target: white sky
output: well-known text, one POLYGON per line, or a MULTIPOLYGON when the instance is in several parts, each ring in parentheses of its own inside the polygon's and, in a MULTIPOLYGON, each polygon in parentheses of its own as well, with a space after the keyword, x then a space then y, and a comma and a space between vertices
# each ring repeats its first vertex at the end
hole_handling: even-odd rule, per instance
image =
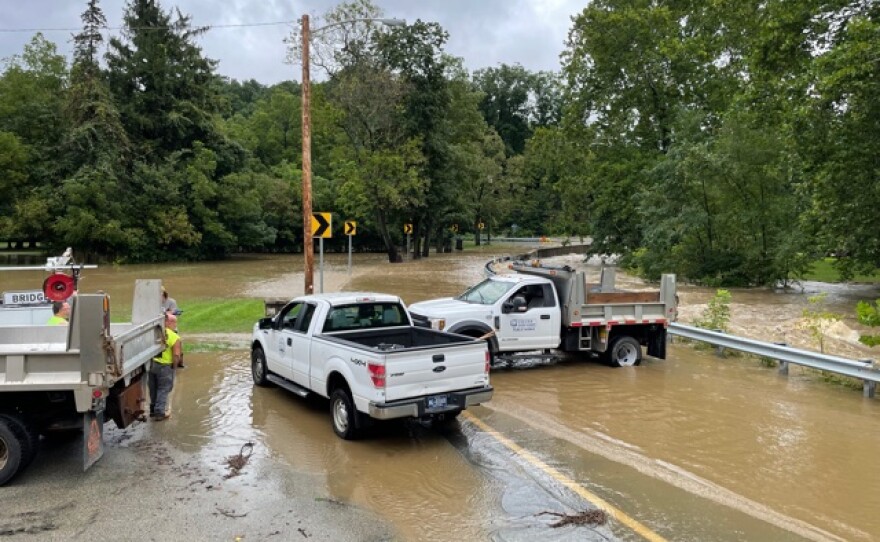
MULTIPOLYGON (((387 17, 438 22, 449 34, 446 52, 464 59, 465 65, 471 71, 485 67, 518 63, 532 71, 559 71, 559 59, 573 16, 587 6, 587 0, 374 0, 387 17)), ((218 73, 241 80, 254 78, 265 85, 299 77, 299 67, 284 64, 285 47, 281 40, 290 32, 287 26, 265 26, 261 27, 213 29, 199 39, 207 57, 219 60, 218 73)), ((318 17, 339 2, 332 0, 305 0, 293 1, 267 0, 159 0, 165 11, 177 7, 185 14, 192 15, 193 25, 236 24, 275 21, 298 21, 303 13, 318 17)), ((21 53, 24 44, 32 38, 33 32, 3 32, 8 29, 33 28, 80 28, 80 15, 86 5, 86 0, 0 0, 0 59, 21 53)), ((100 4, 110 26, 120 26, 125 0, 101 0, 100 4)), ((59 51, 70 56, 72 31, 45 31, 45 36, 58 45, 59 51)))

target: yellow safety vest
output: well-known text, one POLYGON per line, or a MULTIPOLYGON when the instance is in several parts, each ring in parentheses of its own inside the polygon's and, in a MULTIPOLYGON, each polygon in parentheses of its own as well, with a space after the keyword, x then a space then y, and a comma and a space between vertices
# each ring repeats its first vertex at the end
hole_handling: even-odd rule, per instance
POLYGON ((172 364, 173 360, 173 347, 180 339, 179 335, 171 329, 165 329, 166 337, 166 348, 158 358, 154 358, 154 361, 159 364, 168 365, 172 364))
POLYGON ((54 315, 48 320, 46 325, 63 325, 68 324, 68 321, 65 319, 56 315, 54 315))

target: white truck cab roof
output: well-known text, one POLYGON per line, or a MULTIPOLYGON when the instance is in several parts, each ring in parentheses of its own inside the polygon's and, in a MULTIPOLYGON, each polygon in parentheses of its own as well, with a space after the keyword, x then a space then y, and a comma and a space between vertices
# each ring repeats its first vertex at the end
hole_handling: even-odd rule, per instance
POLYGON ((314 294, 296 298, 295 301, 324 301, 333 306, 347 305, 365 302, 379 302, 402 303, 400 297, 388 294, 369 292, 334 292, 332 293, 314 294))

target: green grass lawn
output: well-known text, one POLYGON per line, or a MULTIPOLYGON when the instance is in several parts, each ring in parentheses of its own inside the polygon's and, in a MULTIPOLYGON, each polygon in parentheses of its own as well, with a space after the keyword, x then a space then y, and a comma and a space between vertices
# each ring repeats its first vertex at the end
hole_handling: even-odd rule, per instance
MULTIPOLYGON (((834 283, 841 282, 839 274, 833 266, 835 258, 824 258, 813 263, 809 272, 805 273, 803 279, 814 281, 834 283)), ((880 282, 880 273, 876 273, 872 275, 855 275, 849 282, 876 283, 880 282)))
POLYGON ((254 323, 265 315, 264 302, 260 299, 201 299, 197 300, 179 300, 179 308, 184 311, 179 317, 178 325, 181 333, 247 333, 251 331, 254 323))

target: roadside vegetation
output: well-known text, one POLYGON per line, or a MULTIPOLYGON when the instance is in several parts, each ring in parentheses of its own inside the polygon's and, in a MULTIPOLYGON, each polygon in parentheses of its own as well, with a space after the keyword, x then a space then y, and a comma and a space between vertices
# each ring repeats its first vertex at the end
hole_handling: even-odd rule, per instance
MULTIPOLYGON (((411 224, 418 258, 449 246, 456 233, 473 235, 482 223, 490 235, 591 237, 596 254, 616 254, 651 280, 671 271, 684 280, 716 287, 762 285, 836 273, 840 280, 863 277, 880 267, 880 244, 875 217, 880 204, 876 168, 880 142, 879 11, 876 2, 643 2, 596 0, 573 14, 558 73, 532 72, 515 63, 468 71, 465 60, 446 53, 448 33, 436 22, 418 20, 393 29, 363 20, 387 15, 369 0, 338 4, 312 22, 315 27, 343 23, 313 37, 311 118, 313 123, 313 210, 335 213, 334 224, 357 220, 359 245, 398 260, 405 224, 411 224), (838 258, 810 269, 812 263, 833 252, 838 258)), ((99 0, 83 0, 82 29, 74 35, 72 60, 59 54, 57 44, 37 32, 21 53, 3 60, 0 77, 0 238, 21 246, 40 242, 51 252, 70 246, 84 259, 118 262, 219 259, 240 251, 302 251, 301 204, 301 87, 294 80, 271 85, 222 77, 197 43, 207 28, 195 28, 187 15, 167 9, 157 0, 131 0, 124 6, 122 28, 108 30, 99 0)), ((288 41, 290 63, 301 62, 297 25, 288 41)), ((327 241, 329 251, 342 249, 346 239, 341 234, 327 241)))

